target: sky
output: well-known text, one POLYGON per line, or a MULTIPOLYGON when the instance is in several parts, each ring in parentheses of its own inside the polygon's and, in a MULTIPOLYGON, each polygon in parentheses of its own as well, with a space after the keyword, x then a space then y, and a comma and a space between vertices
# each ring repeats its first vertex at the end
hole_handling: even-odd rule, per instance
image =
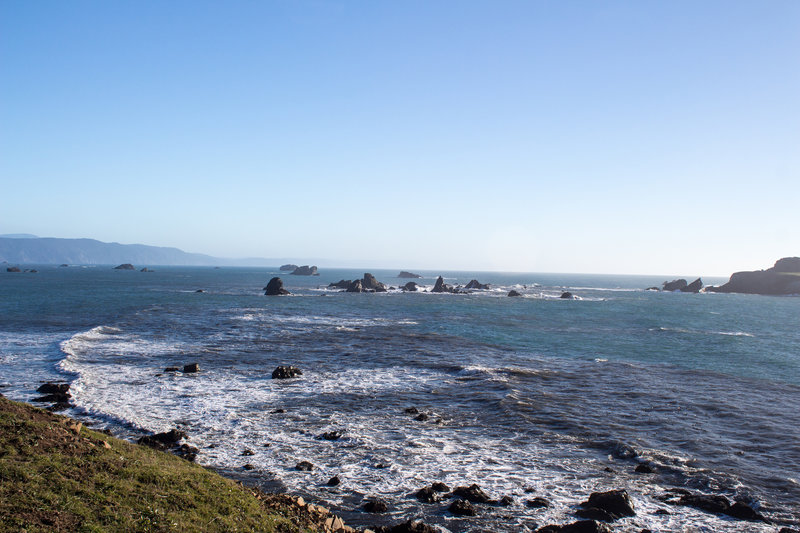
POLYGON ((702 1, 402 1, 36 1, 0 1, 0 232, 168 246, 224 257, 322 258, 326 266, 593 273, 714 275, 770 267, 779 257, 800 255, 800 1, 702 1))

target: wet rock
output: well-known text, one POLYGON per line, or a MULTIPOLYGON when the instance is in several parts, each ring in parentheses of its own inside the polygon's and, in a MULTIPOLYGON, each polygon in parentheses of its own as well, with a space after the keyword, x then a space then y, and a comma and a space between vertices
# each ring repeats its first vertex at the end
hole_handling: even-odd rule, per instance
POLYGON ((784 527, 780 529, 778 533, 800 533, 800 530, 794 529, 788 527, 784 527))
POLYGON ((280 272, 281 271, 290 271, 290 272, 295 270, 299 267, 298 266, 293 264, 284 264, 279 267, 280 272))
POLYGON ((372 529, 375 533, 440 533, 439 529, 420 522, 416 522, 409 520, 406 522, 400 523, 393 526, 378 526, 372 529))
POLYGON ((255 466, 249 463, 245 464, 241 467, 245 470, 254 470, 255 468, 255 466))
POLYGON ((250 449, 246 449, 242 451, 241 455, 244 456, 251 456, 255 455, 255 452, 250 449))
POLYGON ((663 284, 663 291, 674 291, 678 290, 679 291, 684 289, 689 285, 685 279, 678 279, 668 282, 666 280, 663 284))
POLYGON ((515 290, 511 290, 508 294, 508 297, 518 297, 522 296, 519 292, 515 290))
POLYGON ((413 282, 409 282, 402 286, 402 290, 406 292, 414 292, 418 291, 418 287, 417 283, 413 282))
POLYGON ((57 393, 49 394, 39 397, 35 398, 30 401, 34 402, 44 402, 61 403, 68 402, 72 395, 68 392, 64 393, 57 393))
POLYGON ((121 264, 113 268, 119 270, 136 270, 134 266, 131 264, 121 264))
POLYGON ((169 431, 141 437, 137 441, 138 444, 147 446, 162 450, 175 445, 182 439, 186 438, 186 433, 176 429, 171 429, 169 431))
POLYGON ((746 503, 737 501, 730 506, 726 513, 729 516, 742 520, 761 521, 766 522, 767 519, 746 503))
POLYGON ((442 493, 436 491, 431 487, 424 487, 415 492, 415 497, 420 501, 424 503, 435 503, 441 501, 443 498, 442 493))
POLYGON ((178 456, 191 462, 195 461, 196 457, 199 452, 198 448, 191 446, 187 444, 182 444, 173 450, 173 453, 178 456))
POLYGON ((694 293, 698 293, 703 289, 703 283, 700 277, 685 287, 681 289, 680 288, 681 292, 694 293))
POLYGON ((429 419, 430 418, 428 414, 424 413, 419 413, 414 419, 418 421, 425 421, 429 419))
POLYGON ((487 503, 491 502, 491 498, 476 484, 472 484, 470 487, 462 486, 456 487, 453 491, 453 495, 463 498, 471 502, 480 503, 487 503))
POLYGON ((341 432, 337 431, 329 431, 331 432, 326 432, 321 435, 322 439, 330 441, 334 441, 340 439, 343 435, 341 432))
POLYGON ((282 408, 277 408, 270 412, 273 414, 282 414, 286 412, 286 410, 282 408))
POLYGON ((423 276, 413 273, 406 271, 402 271, 398 274, 397 278, 422 278, 423 276))
POLYGON ((327 485, 332 487, 337 486, 341 483, 341 482, 340 478, 336 475, 332 476, 327 482, 327 485))
POLYGON ((407 408, 403 411, 407 414, 418 414, 419 412, 419 410, 415 407, 410 407, 408 408, 407 408))
POLYGON ((476 280, 472 279, 465 287, 467 289, 478 289, 483 290, 488 289, 490 288, 489 284, 482 284, 476 280))
POLYGON ((7 272, 12 273, 20 273, 21 271, 22 270, 18 267, 7 267, 6 270, 7 272))
POLYGON ((573 523, 562 525, 547 525, 537 530, 537 533, 612 533, 612 529, 606 524, 592 520, 582 520, 573 523))
POLYGON ((606 522, 611 522, 616 521, 617 517, 605 510, 594 507, 589 507, 587 508, 581 508, 576 510, 575 513, 578 517, 590 520, 594 520, 606 522))
POLYGON ((636 473, 647 474, 654 473, 654 471, 653 467, 647 464, 642 463, 642 464, 637 465, 634 471, 636 473))
POLYGON ((606 513, 611 517, 611 520, 602 519, 602 520, 611 521, 622 517, 635 515, 633 503, 626 490, 620 489, 603 492, 596 492, 592 493, 587 501, 580 504, 585 514, 578 515, 586 518, 593 508, 606 513))
POLYGON ((195 373, 199 372, 199 364, 197 363, 193 363, 185 365, 184 365, 183 369, 183 373, 195 373))
POLYGON ((431 489, 438 492, 448 492, 450 491, 450 487, 444 483, 442 482, 435 482, 431 485, 431 489))
POLYGON ((498 501, 498 505, 503 506, 509 506, 513 504, 514 502, 513 498, 511 496, 505 495, 498 501))
POLYGON ((317 266, 313 266, 303 265, 305 266, 300 266, 294 269, 291 273, 291 275, 313 276, 318 275, 318 270, 317 266))
POLYGON ((194 292, 197 293, 203 293, 206 292, 202 289, 198 289, 194 292))
POLYGON ((370 273, 364 273, 362 280, 362 285, 365 290, 372 290, 378 292, 386 292, 386 288, 384 284, 380 282, 370 273))
POLYGON ((530 508, 546 508, 550 507, 550 502, 542 497, 535 497, 531 499, 525 501, 525 505, 530 508))
POLYGON ((269 280, 268 284, 264 287, 265 295, 270 296, 288 295, 291 293, 284 289, 282 278, 274 277, 269 280))
POLYGON ((180 371, 180 368, 178 367, 173 366, 169 367, 164 368, 164 372, 176 372, 180 371))
POLYGON ((44 384, 37 388, 37 392, 50 394, 67 393, 70 388, 70 383, 51 383, 49 382, 44 384))
POLYGON ((570 292, 568 291, 564 291, 566 292, 562 292, 562 293, 560 296, 561 299, 574 299, 574 295, 570 292))
POLYGON ((476 516, 477 514, 475 507, 468 501, 463 499, 457 499, 447 508, 453 515, 460 516, 476 516))
POLYGON ((68 409, 72 407, 72 404, 68 402, 58 402, 48 407, 47 406, 47 410, 51 412, 59 412, 68 409))
POLYGON ((353 281, 349 280, 345 280, 343 279, 339 281, 334 283, 330 283, 327 288, 334 288, 341 289, 345 290, 349 288, 353 281))
POLYGON ((302 461, 298 463, 297 463, 295 467, 296 470, 301 471, 311 471, 314 469, 314 465, 311 463, 307 461, 302 461))
POLYGON ((436 293, 451 293, 456 292, 454 288, 444 283, 443 277, 439 276, 436 281, 434 286, 431 292, 436 293))
POLYGON ((726 497, 719 495, 689 494, 683 494, 677 504, 679 505, 690 506, 710 513, 725 514, 730 508, 730 502, 726 497))
POLYGON ((388 511, 388 507, 387 503, 383 500, 379 498, 368 499, 363 506, 364 511, 371 513, 384 513, 388 511))
POLYGON ((355 280, 347 287, 346 292, 351 293, 359 293, 364 292, 364 290, 363 285, 361 280, 355 280))
POLYGON ((288 379, 297 377, 302 375, 302 371, 298 368, 293 366, 279 366, 272 372, 272 379, 288 379))

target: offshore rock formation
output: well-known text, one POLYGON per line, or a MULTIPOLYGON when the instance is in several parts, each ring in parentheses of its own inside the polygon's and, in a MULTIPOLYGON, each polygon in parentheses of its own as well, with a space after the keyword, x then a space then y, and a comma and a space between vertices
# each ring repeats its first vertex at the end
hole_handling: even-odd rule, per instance
POLYGON ((289 291, 285 290, 281 278, 277 277, 273 277, 268 283, 266 287, 264 287, 265 295, 271 296, 280 295, 290 295, 289 291))
POLYGON ((413 273, 406 271, 402 271, 398 274, 397 278, 422 278, 423 276, 413 273))
POLYGON ((489 284, 482 284, 476 280, 472 279, 465 287, 467 289, 478 289, 485 290, 490 288, 489 284))
POLYGON ((281 271, 292 271, 296 270, 299 266, 292 264, 284 264, 279 267, 280 272, 281 271))
POLYGON ((294 269, 291 273, 291 275, 314 276, 319 275, 317 266, 313 266, 303 265, 305 266, 300 266, 294 269))
POLYGON ((386 292, 387 290, 386 286, 380 282, 370 273, 365 273, 362 279, 352 280, 341 280, 338 282, 330 283, 327 288, 334 288, 343 289, 347 292, 357 293, 364 292, 386 292))
POLYGON ((452 286, 445 284, 442 276, 439 276, 431 292, 436 293, 452 293, 457 292, 452 286))
POLYGON ((786 257, 778 260, 773 267, 766 270, 737 272, 732 275, 727 283, 718 287, 708 287, 707 290, 712 292, 757 294, 768 295, 793 295, 800 294, 800 257, 786 257))
MULTIPOLYGON (((677 291, 689 293, 699 293, 703 288, 703 283, 700 277, 691 283, 689 283, 684 279, 677 279, 669 282, 665 281, 663 284, 663 290, 668 292, 677 291)), ((658 289, 655 286, 646 290, 658 289)))
POLYGON ((114 268, 114 269, 119 270, 135 270, 135 268, 132 264, 128 263, 124 263, 126 264, 121 264, 115 267, 114 268))

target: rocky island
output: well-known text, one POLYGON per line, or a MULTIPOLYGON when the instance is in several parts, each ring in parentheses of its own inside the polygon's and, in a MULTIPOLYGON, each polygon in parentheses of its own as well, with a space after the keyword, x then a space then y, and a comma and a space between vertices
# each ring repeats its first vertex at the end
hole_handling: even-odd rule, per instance
POLYGON ((736 272, 732 275, 727 283, 718 287, 708 287, 707 290, 711 292, 756 294, 767 295, 800 295, 800 257, 787 257, 778 260, 773 267, 765 270, 736 272))
POLYGON ((295 268, 290 274, 292 275, 313 276, 319 275, 317 266, 311 266, 306 265, 300 266, 295 268))

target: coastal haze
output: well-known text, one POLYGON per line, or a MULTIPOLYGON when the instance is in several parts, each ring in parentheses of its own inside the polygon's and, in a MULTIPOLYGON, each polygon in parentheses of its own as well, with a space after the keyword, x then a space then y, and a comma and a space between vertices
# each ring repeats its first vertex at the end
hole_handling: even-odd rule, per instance
MULTIPOLYGON (((159 447, 243 483, 324 505, 354 527, 403 533, 412 519, 426 523, 411 533, 530 532, 587 531, 625 533, 656 531, 796 533, 800 530, 800 208, 800 2, 545 3, 189 2, 0 3, 0 395, 66 415, 125 440, 151 446, 167 434, 175 438, 159 447)), ((74 508, 63 506, 38 513, 72 520, 74 508)), ((154 509, 147 524, 168 531, 154 509)), ((44 488, 31 476, 30 494, 44 488)))

